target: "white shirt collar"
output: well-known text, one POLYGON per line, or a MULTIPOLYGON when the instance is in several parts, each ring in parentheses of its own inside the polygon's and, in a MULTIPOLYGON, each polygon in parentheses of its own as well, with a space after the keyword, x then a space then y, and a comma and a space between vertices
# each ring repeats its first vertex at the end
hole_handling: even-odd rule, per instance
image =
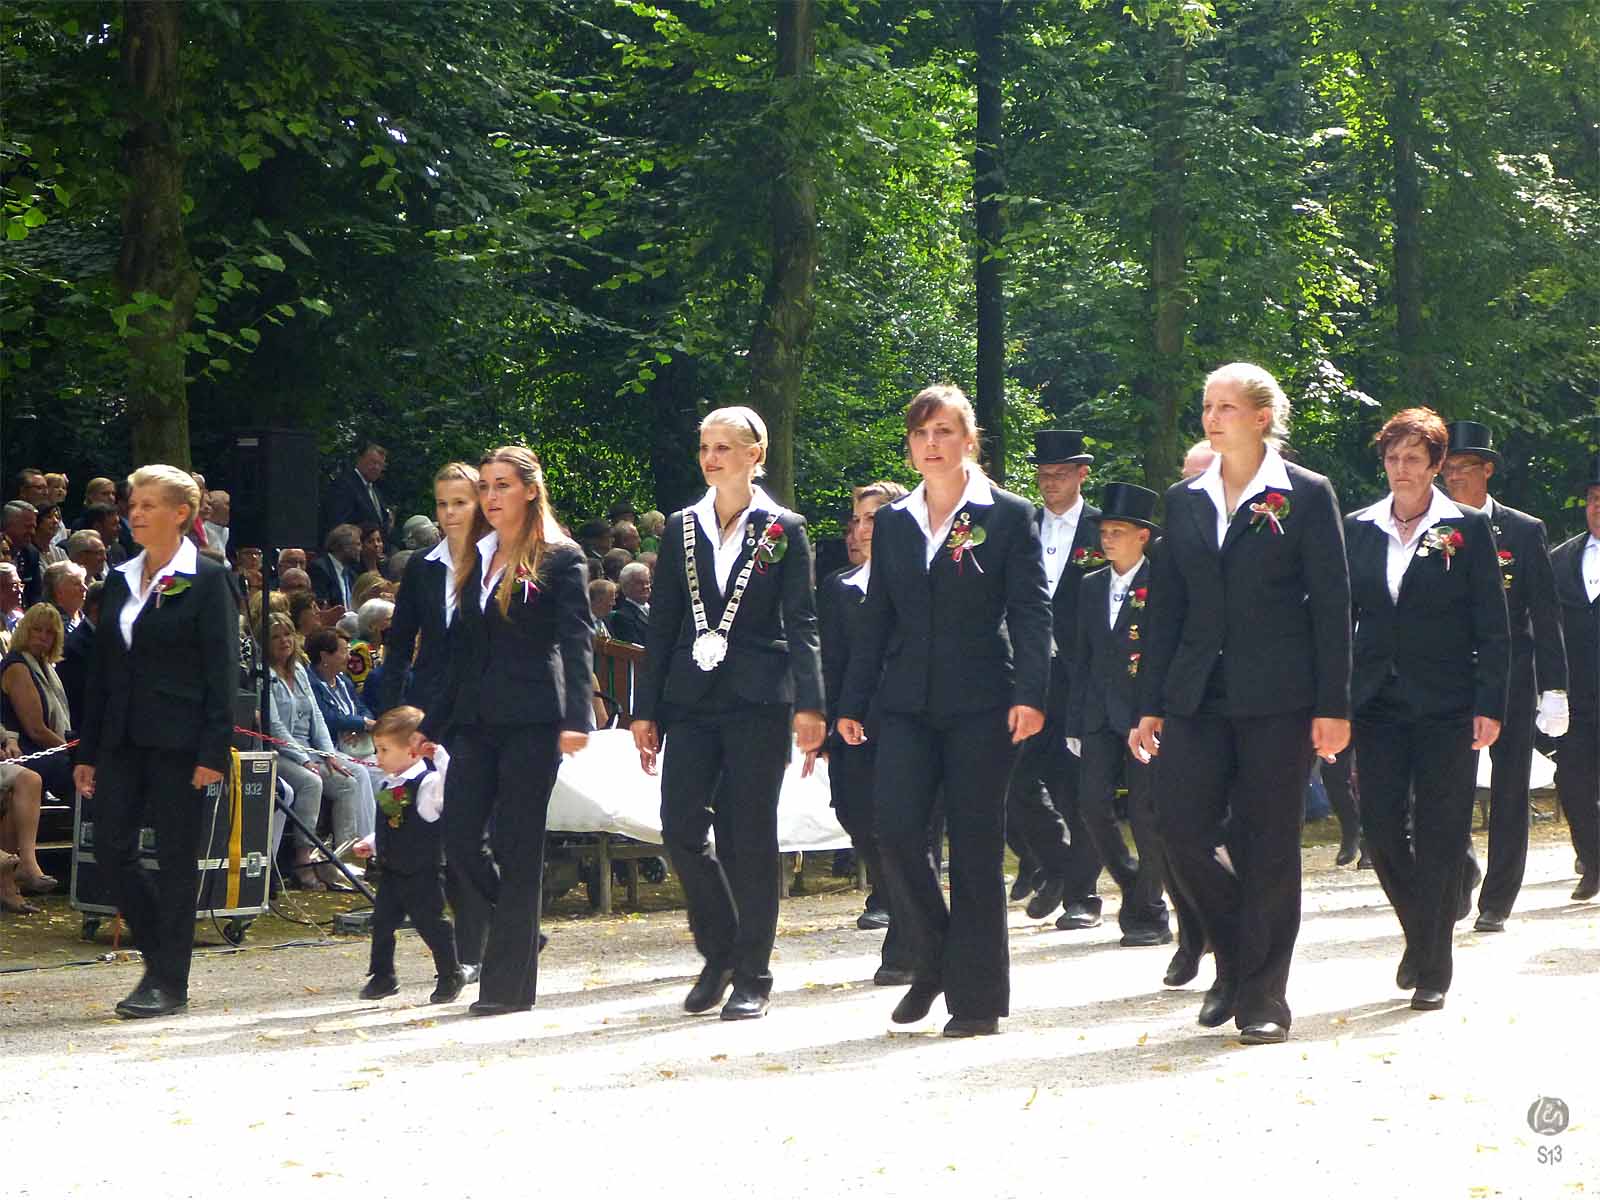
MULTIPOLYGON (((198 550, 194 543, 186 537, 181 539, 175 555, 152 575, 152 584, 169 573, 192 575, 197 571, 198 550)), ((148 551, 142 551, 116 569, 122 572, 128 582, 130 592, 142 599, 147 598, 148 589, 141 590, 141 574, 148 551)))
POLYGON ((1140 559, 1132 566, 1126 574, 1118 574, 1113 566, 1111 570, 1111 588, 1113 592, 1126 590, 1131 581, 1135 578, 1145 562, 1145 558, 1142 554, 1140 559))
MULTIPOLYGON (((1445 520, 1460 519, 1464 517, 1464 511, 1435 486, 1431 491, 1430 505, 1423 519, 1415 533, 1417 537, 1433 525, 1445 520)), ((1392 492, 1382 500, 1353 514, 1355 519, 1376 524, 1392 537, 1399 541, 1399 537, 1393 518, 1393 496, 1392 492)))
POLYGON ((1062 522, 1075 526, 1080 522, 1085 502, 1081 494, 1067 510, 1059 514, 1052 512, 1047 505, 1042 507, 1042 521, 1047 526, 1053 523, 1062 522))
POLYGON ((1592 533, 1588 535, 1584 548, 1584 553, 1588 553, 1592 551, 1600 551, 1600 539, 1592 533))
POLYGON ((841 577, 841 583, 846 586, 859 589, 864 595, 867 591, 870 579, 870 558, 860 566, 841 577))
MULTIPOLYGON (((715 509, 716 488, 709 488, 703 497, 688 510, 699 519, 700 527, 707 537, 712 538, 714 546, 721 544, 720 523, 715 509)), ((753 510, 759 510, 773 516, 782 515, 786 510, 758 485, 752 485, 751 501, 734 524, 741 524, 746 514, 753 510)))
POLYGON ((441 537, 440 541, 425 555, 425 559, 429 561, 441 562, 449 569, 453 570, 454 564, 447 537, 441 537))
POLYGON ((429 766, 426 759, 419 758, 411 767, 399 775, 385 775, 382 786, 387 788, 391 788, 419 778, 426 774, 429 766))
MULTIPOLYGON (((964 466, 966 483, 964 490, 952 512, 956 512, 970 504, 988 506, 994 503, 992 487, 983 472, 974 464, 969 462, 964 466)), ((927 533, 929 518, 925 481, 920 483, 905 497, 893 503, 890 507, 908 510, 927 533)))
MULTIPOLYGON (((1261 464, 1251 482, 1241 493, 1241 498, 1247 498, 1268 487, 1292 489, 1283 458, 1275 447, 1268 444, 1261 464)), ((1216 454, 1206 469, 1188 483, 1189 490, 1200 490, 1213 493, 1213 498, 1223 496, 1222 475, 1223 454, 1216 454)), ((1219 512, 1225 506, 1219 501, 1218 506, 1219 512)))

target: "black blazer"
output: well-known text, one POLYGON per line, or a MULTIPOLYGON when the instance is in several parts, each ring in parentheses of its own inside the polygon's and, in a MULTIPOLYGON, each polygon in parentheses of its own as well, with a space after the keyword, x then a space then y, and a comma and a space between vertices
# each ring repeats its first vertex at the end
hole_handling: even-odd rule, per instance
POLYGON ((1560 611, 1544 522, 1530 515, 1495 501, 1488 515, 1497 545, 1508 610, 1513 671, 1522 671, 1533 667, 1536 690, 1567 690, 1567 666, 1560 611))
MULTIPOLYGON (((818 621, 830 740, 834 744, 842 744, 833 725, 838 713, 850 662, 859 645, 866 594, 862 589, 843 583, 844 578, 859 568, 849 566, 830 575, 819 587, 817 593, 818 621)), ((874 736, 879 712, 878 705, 874 703, 865 723, 869 737, 874 736)))
POLYGON ((1576 721, 1578 713, 1592 721, 1600 710, 1600 627, 1600 601, 1589 602, 1582 574, 1583 553, 1589 534, 1585 531, 1557 547, 1552 553, 1553 576, 1563 625, 1568 669, 1568 687, 1569 707, 1576 721))
POLYGON ((58 663, 57 672, 67 696, 73 729, 81 728, 85 718, 84 698, 96 636, 95 626, 86 617, 65 638, 62 662, 58 663))
POLYGON ((426 712, 423 726, 429 738, 447 740, 451 730, 478 725, 518 725, 559 723, 563 731, 589 732, 593 724, 591 701, 594 689, 592 635, 585 564, 580 550, 568 541, 548 545, 532 592, 519 585, 504 616, 493 596, 481 607, 481 560, 474 550, 473 567, 460 594, 448 650, 447 682, 433 709, 426 712))
POLYGON ((986 540, 957 563, 944 545, 928 566, 925 536, 903 500, 878 511, 873 537, 872 571, 857 644, 853 646, 837 715, 863 721, 875 698, 886 712, 947 716, 1021 704, 1044 711, 1049 684, 1051 614, 1033 506, 1026 500, 996 487, 989 506, 963 501, 956 513, 970 512, 974 529, 983 528, 986 540))
POLYGON ((125 646, 119 626, 119 615, 131 592, 122 571, 112 571, 102 594, 100 633, 96 635, 84 697, 84 716, 76 762, 96 766, 102 748, 135 747, 195 752, 197 764, 227 774, 230 769, 230 751, 239 661, 239 616, 225 566, 199 555, 189 589, 157 601, 153 593, 133 626, 133 647, 125 646))
POLYGON ((381 713, 404 702, 426 711, 438 703, 448 682, 448 632, 445 622, 445 589, 454 586, 444 563, 428 559, 425 552, 417 552, 408 560, 396 601, 391 625, 385 636, 385 668, 375 711, 381 713), (409 683, 406 667, 410 666, 409 683))
POLYGON ((1209 496, 1183 480, 1170 487, 1165 495, 1166 527, 1160 551, 1152 556, 1151 601, 1146 622, 1148 644, 1141 661, 1139 698, 1140 716, 1192 715, 1201 708, 1214 670, 1221 669, 1228 715, 1248 716, 1310 708, 1316 717, 1349 718, 1350 635, 1349 586, 1340 515, 1334 491, 1326 477, 1285 462, 1290 488, 1266 489, 1242 498, 1220 549, 1216 537, 1216 510, 1209 496), (1253 526, 1251 505, 1273 490, 1282 491, 1291 507, 1279 534, 1263 519, 1253 526))
MULTIPOLYGON (((1086 565, 1079 557, 1081 551, 1093 555, 1089 563, 1100 563, 1100 510, 1085 501, 1065 565, 1051 594, 1052 628, 1055 650, 1052 660, 1049 700, 1052 707, 1067 704, 1073 659, 1073 648, 1077 630, 1077 614, 1081 581, 1096 566, 1086 565)), ((1034 514, 1035 526, 1042 534, 1043 506, 1035 506, 1034 514)))
POLYGON ((1443 520, 1434 529, 1449 527, 1463 534, 1464 544, 1451 559, 1436 551, 1417 556, 1406 569, 1397 603, 1391 599, 1387 583, 1388 536, 1377 524, 1350 515, 1345 522, 1355 631, 1351 699, 1358 714, 1385 691, 1392 677, 1397 677, 1398 695, 1413 719, 1448 719, 1480 716, 1503 720, 1510 659, 1505 593, 1490 524, 1480 511, 1459 505, 1463 517, 1443 520))
POLYGON ((642 606, 619 594, 615 606, 606 619, 606 631, 609 636, 617 640, 641 646, 645 644, 649 621, 648 615, 642 606))
POLYGON ((797 711, 825 711, 813 582, 813 560, 804 517, 792 512, 766 513, 753 509, 747 519, 745 542, 729 576, 726 594, 718 591, 711 540, 697 529, 696 563, 708 627, 716 629, 744 564, 772 519, 778 519, 789 543, 784 555, 764 570, 753 570, 738 614, 730 629, 728 655, 713 672, 700 671, 692 659, 692 645, 696 635, 684 560, 683 521, 691 518, 687 509, 672 514, 663 532, 654 578, 645 659, 635 684, 634 719, 658 721, 664 706, 688 707, 703 699, 720 676, 736 695, 751 702, 791 704, 797 711))
POLYGON ((366 482, 352 465, 334 479, 328 490, 325 502, 324 532, 339 524, 360 525, 366 523, 376 524, 388 533, 387 513, 375 508, 368 493, 366 482))
POLYGON ((1149 583, 1153 568, 1147 557, 1134 575, 1114 627, 1107 623, 1112 575, 1110 566, 1086 574, 1080 587, 1078 622, 1073 643, 1070 700, 1066 711, 1065 734, 1078 737, 1103 731, 1124 735, 1138 723, 1138 673, 1143 660, 1149 583))
POLYGON ((346 597, 339 584, 336 572, 342 571, 346 578, 352 601, 356 574, 341 563, 330 553, 324 553, 309 563, 307 570, 314 595, 323 604, 346 604, 346 597))

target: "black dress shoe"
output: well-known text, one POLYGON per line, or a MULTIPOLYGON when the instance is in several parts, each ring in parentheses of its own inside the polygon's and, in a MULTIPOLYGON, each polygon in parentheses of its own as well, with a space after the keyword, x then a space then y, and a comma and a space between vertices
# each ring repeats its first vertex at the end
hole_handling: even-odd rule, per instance
POLYGON ((913 983, 905 994, 897 1004, 891 1016, 892 1022, 896 1024, 914 1024, 926 1018, 932 1007, 934 1002, 942 992, 942 985, 913 983))
POLYGON ((1102 917, 1100 912, 1080 902, 1074 902, 1067 905, 1063 913, 1055 922, 1057 928, 1061 930, 1084 930, 1099 926, 1102 922, 1102 917))
POLYGON ((708 964, 702 970, 695 984, 691 989, 684 1002, 685 1011, 694 1014, 705 1013, 722 1002, 733 980, 733 971, 708 964))
POLYGON ((1506 914, 1489 910, 1480 913, 1475 922, 1474 929, 1481 932, 1504 932, 1507 918, 1506 914))
POLYGON ((1009 898, 1011 902, 1019 902, 1029 896, 1042 881, 1042 872, 1030 867, 1019 865, 1018 873, 1010 889, 1009 898))
POLYGON ((130 1019, 143 1019, 164 1016, 184 1009, 187 1005, 187 995, 168 988, 147 975, 131 993, 115 1006, 116 1015, 130 1019))
POLYGON ((1571 894, 1571 899, 1575 901, 1586 901, 1594 898, 1600 891, 1600 878, 1595 875, 1585 875, 1571 894))
POLYGON ((1047 877, 1027 904, 1025 909, 1027 917, 1038 920, 1045 919, 1061 905, 1064 894, 1065 881, 1059 877, 1047 877))
POLYGON ((1199 959, 1180 947, 1171 959, 1163 979, 1164 985, 1168 987, 1180 987, 1191 981, 1197 976, 1199 968, 1199 959))
POLYGON ((1419 988, 1414 991, 1410 1004, 1411 1009, 1422 1011, 1430 1011, 1442 1009, 1445 1003, 1445 993, 1434 989, 1419 988))
POLYGON ((858 916, 856 923, 858 929, 865 930, 877 930, 889 928, 891 920, 890 915, 887 910, 879 909, 867 909, 858 916))
POLYGON ((458 969, 454 972, 438 976, 436 987, 429 997, 430 1004, 446 1004, 456 1000, 467 983, 462 970, 458 969))
POLYGON ((1236 999, 1236 989, 1231 985, 1218 980, 1205 994, 1197 1016, 1197 1023, 1203 1027, 1212 1028, 1220 1026, 1233 1018, 1236 999))
POLYGON ((1248 1024, 1240 1031, 1240 1040, 1243 1044, 1250 1045, 1275 1044, 1285 1042, 1288 1036, 1288 1028, 1278 1023, 1269 1021, 1248 1024))
POLYGON ((998 1018, 951 1018, 944 1027, 942 1033, 945 1038, 962 1038, 994 1035, 999 1032, 998 1018))
POLYGON ((550 940, 547 934, 540 932, 538 939, 537 953, 541 954, 548 945, 550 940))
POLYGON ((1125 947, 1154 947, 1172 943, 1173 935, 1168 927, 1159 928, 1135 928, 1124 932, 1119 943, 1125 947))
POLYGON ((1419 975, 1418 969, 1408 954, 1402 956, 1396 975, 1396 986, 1402 991, 1415 989, 1418 983, 1419 975))
POLYGON ((769 1004, 769 997, 766 991, 744 986, 735 986, 731 995, 721 1011, 721 1019, 727 1021, 759 1018, 766 1014, 769 1004))
POLYGON ((1356 864, 1356 870, 1373 870, 1375 869, 1372 859, 1364 848, 1356 864))
POLYGON ((392 974, 371 976, 359 994, 359 998, 366 1000, 376 1000, 397 994, 401 990, 396 976, 392 974))
POLYGON ((503 1015, 513 1013, 529 1011, 533 1007, 529 1004, 514 1004, 480 999, 472 1003, 467 1010, 470 1015, 479 1017, 503 1015))
POLYGON ((910 986, 914 981, 914 974, 911 970, 881 966, 874 974, 873 982, 875 986, 910 986))
POLYGON ((481 963, 462 963, 461 968, 464 986, 479 982, 481 977, 481 963))
POLYGON ((1358 839, 1342 842, 1335 860, 1335 866, 1345 866, 1356 861, 1360 855, 1360 849, 1358 839))

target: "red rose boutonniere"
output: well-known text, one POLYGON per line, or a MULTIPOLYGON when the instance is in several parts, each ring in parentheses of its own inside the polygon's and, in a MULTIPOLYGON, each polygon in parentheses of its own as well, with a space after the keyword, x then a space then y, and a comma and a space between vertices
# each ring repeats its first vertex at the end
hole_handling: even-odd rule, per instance
POLYGON ((1446 571, 1450 569, 1453 557, 1464 544, 1464 536, 1454 526, 1444 525, 1437 525, 1426 534, 1417 553, 1419 557, 1425 557, 1432 553, 1436 552, 1444 557, 1446 571))
POLYGON ((1127 669, 1130 677, 1137 677, 1139 671, 1141 656, 1138 652, 1130 653, 1127 669))
POLYGON ((1148 589, 1144 587, 1140 587, 1132 590, 1128 598, 1128 602, 1131 607, 1135 609, 1143 609, 1146 605, 1147 601, 1148 589))
POLYGON ((1080 548, 1074 552, 1071 561, 1073 565, 1085 571, 1094 570, 1106 565, 1107 561, 1103 554, 1096 548, 1086 546, 1080 548))
POLYGON ((778 562, 785 556, 789 544, 779 519, 772 517, 755 550, 757 572, 764 573, 767 566, 778 562))
POLYGON ((1498 554, 1498 560, 1503 573, 1504 586, 1508 590, 1512 585, 1514 576, 1510 569, 1516 562, 1513 553, 1507 549, 1499 549, 1498 554))
POLYGON ((963 511, 958 515, 946 544, 953 560, 961 571, 965 558, 970 556, 974 565, 981 574, 983 569, 976 558, 975 549, 986 541, 987 535, 986 529, 981 526, 973 527, 971 511, 963 511))
POLYGON ((190 577, 170 573, 161 577, 156 581, 155 588, 157 599, 156 605, 158 610, 165 598, 177 596, 188 590, 191 585, 190 577))
POLYGON ((522 589, 523 602, 527 604, 532 603, 533 596, 539 594, 540 589, 531 572, 524 566, 518 566, 514 578, 515 584, 522 589))
POLYGON ((1287 497, 1278 492, 1269 492, 1262 501, 1252 504, 1250 510, 1253 515, 1251 522, 1252 529, 1259 530, 1269 525, 1278 536, 1283 534, 1282 522, 1290 514, 1292 506, 1287 497))

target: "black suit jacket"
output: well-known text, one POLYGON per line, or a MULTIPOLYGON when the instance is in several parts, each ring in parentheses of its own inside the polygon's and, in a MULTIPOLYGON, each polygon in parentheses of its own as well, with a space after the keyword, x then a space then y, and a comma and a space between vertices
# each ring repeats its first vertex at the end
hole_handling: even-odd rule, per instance
POLYGON ((446 738, 450 730, 477 725, 518 725, 558 723, 564 731, 588 732, 594 723, 591 704, 594 688, 591 622, 585 565, 580 550, 569 542, 547 545, 536 588, 518 587, 504 616, 492 595, 486 607, 480 607, 481 565, 477 555, 459 598, 449 646, 447 683, 434 709, 426 713, 424 727, 432 739, 446 738))
POLYGON ((57 672, 67 696, 72 727, 76 730, 82 728, 86 715, 84 699, 96 637, 95 627, 86 617, 65 638, 62 662, 58 663, 57 672))
POLYGON ((367 489, 366 483, 353 466, 340 473, 329 487, 325 502, 324 532, 339 524, 359 525, 373 522, 388 533, 387 514, 380 509, 375 509, 367 489))
POLYGON ((1510 658, 1505 596, 1492 530, 1481 512, 1461 505, 1462 517, 1443 520, 1434 529, 1449 527, 1460 532, 1465 542, 1451 559, 1438 551, 1415 557, 1405 573, 1397 602, 1391 599, 1387 582, 1388 535, 1377 524, 1351 516, 1345 520, 1355 631, 1351 694, 1356 713, 1398 697, 1412 719, 1435 720, 1480 716, 1503 720, 1510 658))
POLYGON ((720 676, 737 696, 752 702, 792 704, 797 711, 825 711, 813 583, 813 560, 804 517, 792 512, 766 513, 753 509, 747 520, 745 543, 728 577, 726 594, 718 591, 711 541, 697 529, 696 564, 708 627, 716 629, 744 564, 772 519, 778 518, 789 544, 784 556, 762 570, 753 571, 736 619, 730 629, 728 654, 713 672, 702 671, 693 663, 692 646, 696 635, 685 567, 682 522, 692 518, 686 509, 671 515, 662 536, 653 585, 645 660, 635 686, 635 719, 659 720, 664 706, 690 707, 705 697, 720 676))
POLYGON ((1151 601, 1146 622, 1148 644, 1141 661, 1139 697, 1140 716, 1194 715, 1205 700, 1213 671, 1220 670, 1228 714, 1241 717, 1310 708, 1316 717, 1348 718, 1350 663, 1349 585, 1338 501, 1327 478, 1286 462, 1289 489, 1266 489, 1241 499, 1220 550, 1216 538, 1216 509, 1206 492, 1192 489, 1188 479, 1173 485, 1166 493, 1166 528, 1159 552, 1152 555, 1151 601), (1291 508, 1278 534, 1250 509, 1272 490, 1282 491, 1291 508))
POLYGON ((101 749, 127 746, 195 752, 197 764, 227 774, 230 769, 230 750, 239 661, 239 618, 226 567, 200 555, 189 589, 158 601, 153 594, 134 623, 132 647, 124 643, 117 620, 131 592, 122 571, 112 572, 102 594, 101 631, 96 637, 84 694, 84 715, 77 762, 96 766, 101 749))
POLYGON ((376 710, 379 714, 403 702, 427 711, 438 702, 448 681, 448 631, 445 622, 445 589, 454 586, 445 564, 418 552, 408 560, 396 601, 392 622, 385 636, 385 662, 390 668, 383 672, 376 710), (405 667, 410 664, 409 681, 405 667))
POLYGON ((1070 700, 1066 711, 1065 734, 1077 737, 1104 731, 1124 735, 1138 723, 1138 676, 1146 642, 1144 635, 1149 604, 1148 591, 1152 568, 1148 557, 1134 575, 1114 627, 1107 620, 1112 572, 1109 566, 1087 574, 1080 585, 1078 621, 1073 644, 1070 700))
POLYGON ((30 543, 12 546, 12 561, 22 585, 22 604, 24 609, 31 607, 43 598, 43 570, 42 557, 38 549, 30 543))
POLYGON ((926 537, 902 500, 877 512, 873 537, 872 572, 857 645, 853 646, 838 715, 863 721, 875 698, 886 712, 947 716, 1021 704, 1044 711, 1049 684, 1051 615, 1033 506, 1022 498, 994 487, 992 505, 963 502, 957 513, 970 512, 974 529, 983 528, 985 540, 958 563, 944 545, 928 565, 926 537))
POLYGON ((346 604, 346 597, 339 585, 335 572, 343 571, 353 599, 355 572, 341 563, 331 553, 324 553, 309 563, 307 570, 315 596, 323 604, 346 604))
POLYGON ((1592 722, 1600 708, 1600 601, 1589 602, 1582 574, 1583 551, 1589 535, 1584 532, 1558 546, 1552 554, 1553 577, 1563 625, 1568 669, 1568 688, 1569 706, 1575 722, 1581 713, 1592 722))
POLYGON ((1531 669, 1536 690, 1567 690, 1567 666, 1560 611, 1544 522, 1530 515, 1496 502, 1487 513, 1498 549, 1508 611, 1513 672, 1519 675, 1531 669))
MULTIPOLYGON (((1100 510, 1085 501, 1072 544, 1068 550, 1068 560, 1051 595, 1052 627, 1054 650, 1052 657, 1049 704, 1052 709, 1063 712, 1068 701, 1072 673, 1074 640, 1077 632, 1077 614, 1081 581, 1088 572, 1097 568, 1091 564, 1104 562, 1100 555, 1100 510), (1079 557, 1081 551, 1091 555, 1087 567, 1079 557)), ((1036 530, 1042 531, 1044 507, 1035 505, 1034 516, 1036 530)))
MULTIPOLYGON (((851 659, 859 643, 866 593, 860 588, 843 583, 844 578, 859 568, 851 566, 831 574, 819 587, 817 593, 818 619, 830 741, 840 745, 833 723, 837 716, 851 659)), ((875 736, 879 708, 875 702, 865 723, 869 737, 875 736)))
POLYGON ((613 609, 606 619, 606 631, 614 639, 636 645, 644 646, 649 624, 647 612, 642 606, 619 594, 613 609))

